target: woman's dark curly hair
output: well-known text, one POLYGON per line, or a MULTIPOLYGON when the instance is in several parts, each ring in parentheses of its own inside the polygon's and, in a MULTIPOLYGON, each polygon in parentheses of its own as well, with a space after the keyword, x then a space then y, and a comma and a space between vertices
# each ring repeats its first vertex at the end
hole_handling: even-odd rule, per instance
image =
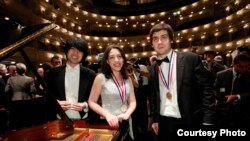
POLYGON ((107 62, 109 58, 109 54, 112 49, 116 49, 120 52, 123 59, 123 65, 121 69, 121 73, 124 79, 127 79, 128 78, 127 71, 127 62, 126 64, 127 60, 124 52, 118 45, 111 45, 107 47, 103 55, 103 57, 101 63, 101 71, 105 76, 107 78, 112 78, 112 71, 110 66, 107 62))

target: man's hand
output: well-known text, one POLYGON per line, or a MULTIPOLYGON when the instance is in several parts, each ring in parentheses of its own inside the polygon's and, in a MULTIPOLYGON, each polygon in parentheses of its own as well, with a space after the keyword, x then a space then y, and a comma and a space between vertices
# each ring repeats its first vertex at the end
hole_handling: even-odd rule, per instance
POLYGON ((152 128, 155 134, 158 135, 158 131, 159 127, 158 123, 153 123, 152 126, 152 128))
POLYGON ((64 111, 69 110, 71 107, 71 103, 67 101, 61 101, 57 100, 60 105, 64 111))
POLYGON ((227 99, 227 103, 231 103, 237 100, 238 100, 238 96, 236 95, 226 95, 225 98, 227 99))

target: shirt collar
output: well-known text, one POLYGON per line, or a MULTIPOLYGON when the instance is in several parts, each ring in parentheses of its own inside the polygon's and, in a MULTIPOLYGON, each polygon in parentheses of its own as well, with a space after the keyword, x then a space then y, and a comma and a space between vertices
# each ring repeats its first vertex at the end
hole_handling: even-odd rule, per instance
POLYGON ((173 50, 171 49, 167 54, 166 53, 162 59, 159 55, 157 58, 158 59, 160 60, 165 58, 167 55, 170 61, 171 55, 173 50))
POLYGON ((66 70, 73 70, 71 71, 76 70, 77 70, 81 67, 80 66, 78 63, 75 67, 72 68, 67 62, 66 66, 66 70))
POLYGON ((241 74, 236 72, 234 67, 233 70, 233 77, 236 78, 238 73, 238 77, 242 76, 241 75, 241 74))

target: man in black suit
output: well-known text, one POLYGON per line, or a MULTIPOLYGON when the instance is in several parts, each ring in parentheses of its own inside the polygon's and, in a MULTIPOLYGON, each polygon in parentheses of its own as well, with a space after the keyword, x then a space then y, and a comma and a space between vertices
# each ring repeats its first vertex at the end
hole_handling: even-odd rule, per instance
POLYGON ((181 127, 185 127, 185 125, 192 125, 213 124, 214 104, 214 97, 211 79, 208 78, 208 72, 202 64, 200 57, 196 54, 189 52, 177 52, 172 49, 171 44, 173 41, 173 30, 171 26, 162 22, 152 27, 150 31, 150 38, 152 46, 159 56, 157 62, 153 63, 151 67, 151 88, 150 105, 152 117, 152 126, 153 130, 161 141, 171 140, 171 137, 176 136, 175 128, 181 127))
POLYGON ((71 38, 66 41, 64 46, 66 57, 67 57, 67 61, 65 65, 50 69, 48 73, 45 76, 49 91, 54 94, 63 110, 64 110, 70 119, 85 119, 88 114, 88 106, 87 102, 93 82, 95 77, 95 73, 94 71, 82 66, 81 63, 82 60, 85 60, 88 54, 88 48, 87 43, 83 40, 79 38, 71 38))
POLYGON ((249 56, 245 53, 241 54, 239 54, 234 58, 232 66, 234 66, 233 67, 223 71, 217 73, 216 82, 215 80, 216 98, 216 114, 217 120, 216 120, 218 125, 236 125, 234 126, 243 125, 250 126, 250 109, 249 111, 250 103, 250 70, 249 72, 250 61, 249 56))

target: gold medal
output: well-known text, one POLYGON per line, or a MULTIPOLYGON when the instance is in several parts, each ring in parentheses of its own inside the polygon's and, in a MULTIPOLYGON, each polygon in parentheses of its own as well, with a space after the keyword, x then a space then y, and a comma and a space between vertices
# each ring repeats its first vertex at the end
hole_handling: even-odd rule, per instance
POLYGON ((121 110, 124 114, 127 110, 127 105, 123 104, 121 107, 121 110))
POLYGON ((171 100, 172 98, 172 94, 169 92, 167 92, 166 95, 167 99, 171 100))

